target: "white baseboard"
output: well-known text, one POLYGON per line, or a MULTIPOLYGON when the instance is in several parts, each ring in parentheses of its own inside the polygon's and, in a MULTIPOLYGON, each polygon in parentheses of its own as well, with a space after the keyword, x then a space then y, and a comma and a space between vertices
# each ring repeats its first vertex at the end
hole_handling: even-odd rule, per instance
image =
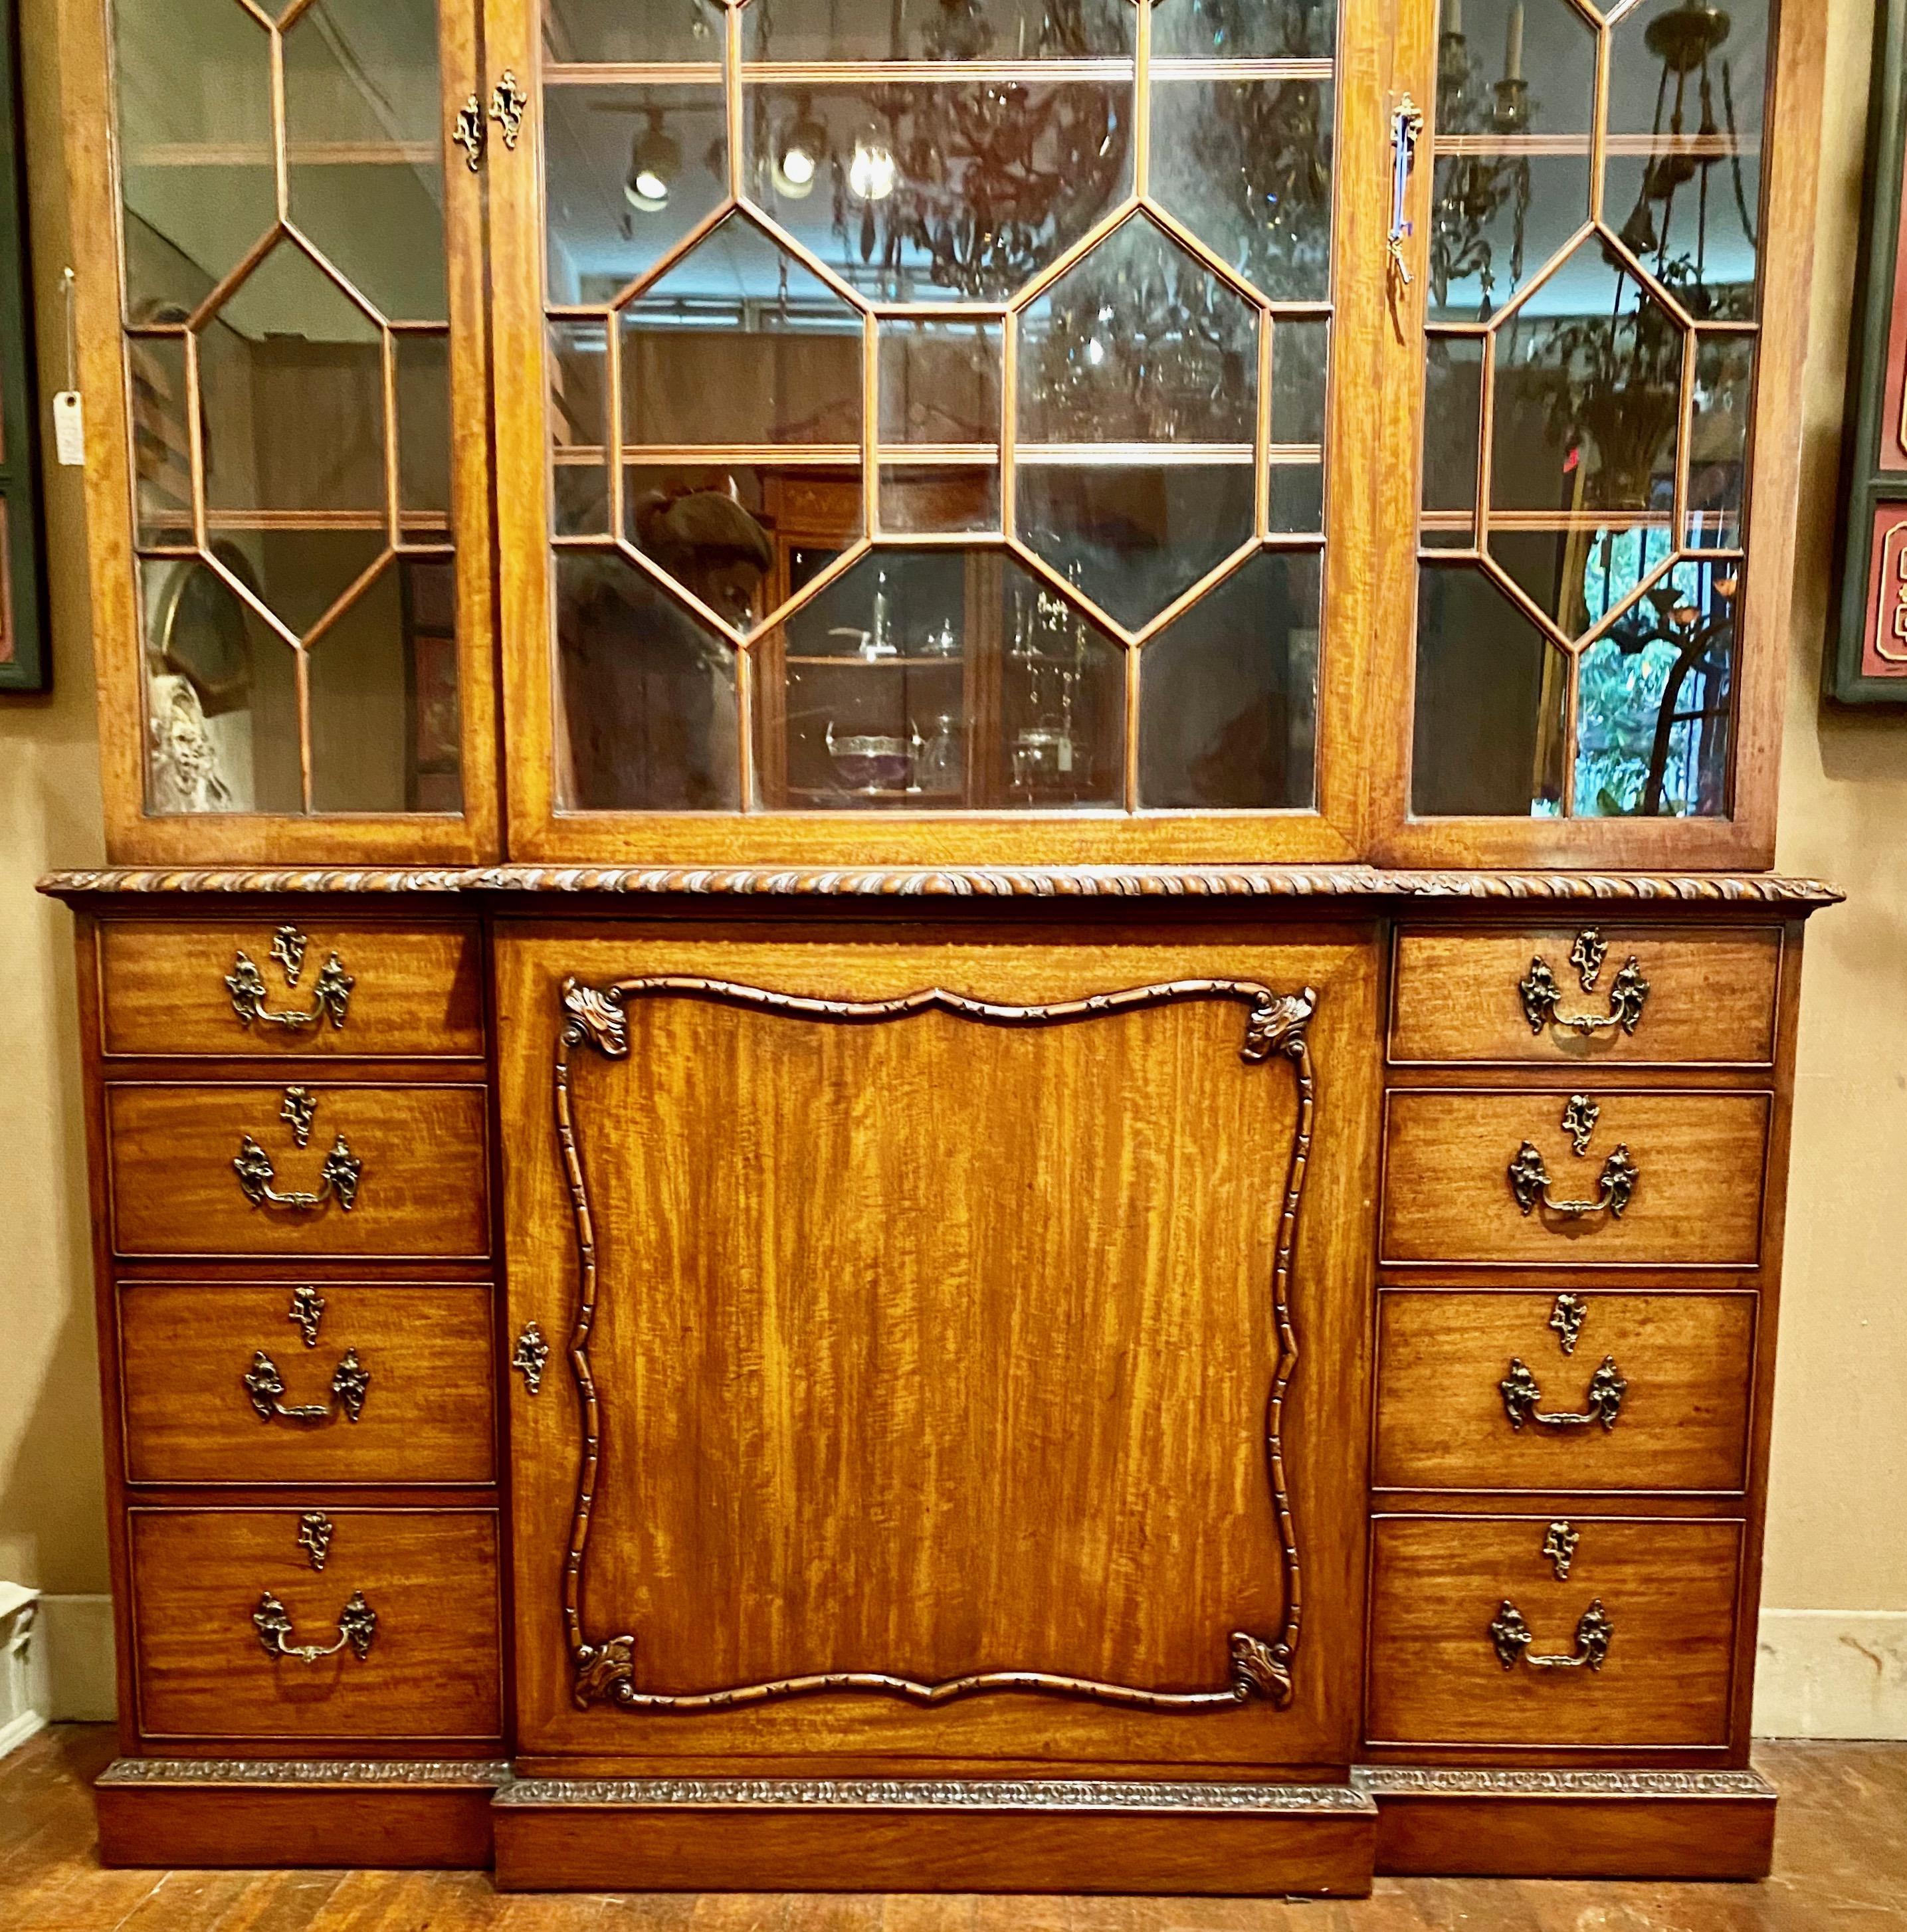
POLYGON ((1753 1719, 1755 1734, 1764 1737, 1907 1740, 1907 1612, 1764 1610, 1761 1614, 1753 1719))
POLYGON ((105 1594, 92 1595, 46 1595, 41 1599, 39 1633, 44 1638, 48 1718, 53 1721, 111 1721, 116 1715, 116 1672, 111 1598, 105 1594))

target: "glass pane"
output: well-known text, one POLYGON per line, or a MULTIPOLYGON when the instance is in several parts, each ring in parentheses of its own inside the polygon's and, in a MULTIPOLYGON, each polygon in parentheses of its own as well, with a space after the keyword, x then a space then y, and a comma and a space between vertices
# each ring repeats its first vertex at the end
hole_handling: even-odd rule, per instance
POLYGON ((1131 0, 946 0, 910 8, 887 0, 758 0, 743 13, 744 56, 749 61, 1011 60, 1116 56, 1131 52, 1131 0))
POLYGON ((1597 40, 1593 25, 1569 0, 1444 0, 1440 11, 1429 256, 1431 320, 1485 320, 1554 260, 1589 218, 1591 132, 1594 126, 1597 40))
POLYGON ((780 633, 784 682, 760 708, 758 754, 764 804, 779 810, 1050 809, 1120 804, 1123 795, 1124 651, 1001 551, 884 551, 862 561, 792 618, 780 633))
POLYGON ((185 337, 128 338, 127 344, 137 524, 137 541, 142 549, 191 544, 193 540, 191 467, 185 337))
POLYGON ((118 150, 126 230, 126 308, 131 322, 182 320, 275 225, 276 208, 269 34, 236 0, 117 0, 113 10, 118 95, 118 150))
POLYGON ((1739 572, 1734 565, 1684 562, 1645 597, 1580 660, 1575 808, 1578 814, 1593 816, 1713 816, 1727 812, 1739 572))
POLYGON ((448 539, 450 504, 450 430, 449 344, 446 334, 402 333, 392 337, 395 358, 401 506, 404 514, 404 535, 411 542, 439 542, 448 539))
POLYGON ((710 62, 721 60, 724 48, 725 8, 718 0, 544 0, 544 44, 546 62, 710 62))
POLYGON ((1482 337, 1431 337, 1428 340, 1422 539, 1426 544, 1464 548, 1473 542, 1479 448, 1482 425, 1482 392, 1484 346, 1482 337))
POLYGON ((1531 302, 1507 320, 1497 337, 1491 508, 1565 514, 1604 509, 1647 510, 1673 505, 1685 333, 1613 252, 1591 243, 1579 250, 1531 302))
POLYGON ((719 86, 577 86, 551 82, 545 86, 545 164, 548 298, 554 304, 608 304, 656 265, 719 206, 727 195, 727 146, 722 92, 719 86))
POLYGON ((558 536, 605 535, 611 530, 608 488, 607 326, 601 320, 587 322, 554 321, 550 324, 548 362, 551 390, 549 420, 552 440, 554 530, 558 536))
POLYGON ((1132 95, 1131 82, 935 82, 868 87, 833 85, 819 89, 766 83, 748 88, 748 173, 752 196, 790 234, 857 290, 883 302, 1005 301, 1117 207, 1130 190, 1132 95))
POLYGON ((1553 816, 1561 812, 1563 794, 1569 660, 1476 568, 1426 567, 1421 571, 1413 775, 1413 810, 1419 815, 1553 816))
POLYGON ((1606 524, 1594 519, 1567 528, 1525 529, 1494 527, 1489 542, 1491 555, 1519 586, 1570 639, 1580 638, 1668 558, 1674 548, 1672 518, 1665 515, 1645 521, 1606 524))
POLYGON ((1323 58, 1335 55, 1336 31, 1336 0, 1166 0, 1155 8, 1153 47, 1155 58, 1323 58))
MULTIPOLYGON (((299 812, 302 800, 295 655, 206 563, 194 559, 145 561, 139 566, 146 644, 146 806, 163 816, 190 812, 299 812)), ((242 581, 256 584, 248 560, 227 546, 221 556, 242 581)))
POLYGON ((879 326, 880 436, 882 444, 999 444, 1001 433, 1002 326, 997 320, 928 321, 884 319, 879 326))
POLYGON ((290 218, 382 316, 391 320, 442 320, 447 316, 443 206, 444 196, 436 0, 315 0, 284 34, 284 64, 290 218))
POLYGON ((563 805, 575 810, 733 811, 740 802, 735 663, 733 650, 626 560, 612 554, 559 552, 554 561, 560 725, 559 782, 563 805))
POLYGON ((398 812, 458 809, 457 676, 450 566, 415 561, 387 568, 308 652, 314 808, 318 812, 398 812))
POLYGON ((999 533, 1002 526, 1001 480, 997 467, 963 465, 888 466, 881 476, 879 512, 881 530, 889 533, 939 532, 999 533))
POLYGON ((1335 92, 1328 82, 1247 82, 1173 78, 1167 72, 1153 86, 1152 194, 1213 250, 1273 301, 1318 301, 1330 295, 1332 159, 1335 92))
POLYGON ((1146 646, 1141 656, 1140 805, 1149 808, 1263 809, 1306 808, 1314 802, 1321 559, 1317 554, 1266 554, 1254 560, 1146 646))
POLYGON ((747 221, 731 217, 621 314, 624 442, 646 446, 858 446, 862 434, 863 323, 859 313, 747 221))
POLYGON ((1680 0, 1644 0, 1617 23, 1611 40, 1606 218, 1641 260, 1698 318, 1746 320, 1755 316, 1769 0, 1743 0, 1726 9, 1680 0))
POLYGON ((1754 337, 1703 333, 1698 340, 1689 472, 1689 527, 1683 541, 1690 549, 1727 549, 1737 546, 1744 497, 1756 357, 1754 337))

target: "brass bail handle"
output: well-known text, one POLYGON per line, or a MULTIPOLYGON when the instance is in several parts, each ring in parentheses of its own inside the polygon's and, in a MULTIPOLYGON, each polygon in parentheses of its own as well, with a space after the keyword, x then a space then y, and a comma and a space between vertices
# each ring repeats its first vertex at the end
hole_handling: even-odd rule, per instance
POLYGON ((1572 1221, 1605 1213, 1619 1220, 1627 1209, 1642 1174, 1625 1145, 1619 1145, 1607 1156, 1600 1174, 1598 1193, 1595 1199, 1559 1199, 1551 1193, 1551 1183, 1542 1154, 1533 1142, 1525 1140, 1507 1168, 1509 1183, 1517 1204, 1526 1219, 1539 1206, 1548 1214, 1572 1221))
MULTIPOLYGON (((1562 990, 1551 967, 1540 954, 1533 958, 1528 976, 1517 986, 1524 1015, 1535 1034, 1540 1035, 1548 1028, 1587 1036, 1617 1030, 1633 1036, 1641 1021, 1651 986, 1642 973, 1637 956, 1629 954, 1608 988, 1607 1012, 1565 1013, 1560 1010, 1562 990)), ((1598 931, 1590 928, 1576 934, 1569 957, 1584 994, 1594 992, 1608 948, 1598 931)))
POLYGON ((1546 1654, 1533 1652, 1533 1636, 1517 1606, 1506 1598, 1489 1627, 1488 1635, 1505 1671, 1513 1671, 1520 1662, 1536 1670, 1602 1670, 1615 1629, 1599 1598, 1592 1601, 1579 1619, 1575 1634, 1575 1650, 1570 1654, 1546 1654))
POLYGON ((330 1382, 329 1398, 321 1403, 287 1405, 281 1401, 287 1388, 281 1374, 268 1351, 256 1350, 251 1364, 242 1378, 251 1403, 263 1420, 284 1420, 296 1423, 315 1423, 326 1420, 340 1410, 353 1424, 359 1421, 368 1390, 371 1372, 361 1364, 355 1348, 349 1348, 339 1361, 330 1382))
POLYGON ((232 1164, 244 1196, 254 1206, 296 1211, 315 1210, 334 1198, 347 1214, 355 1208, 363 1166, 341 1132, 321 1166, 320 1186, 315 1190, 278 1190, 275 1165, 263 1147, 250 1135, 242 1136, 240 1148, 232 1164))
POLYGON ((378 1616, 359 1592, 354 1592, 338 1616, 338 1639, 332 1643, 299 1645, 291 1642, 294 1628, 289 1612, 280 1599, 269 1592, 263 1594, 252 1614, 252 1622, 262 1646, 270 1658, 288 1658, 310 1665, 349 1648, 360 1662, 367 1660, 376 1635, 378 1616))
POLYGON ((1551 1429, 1569 1430, 1588 1427, 1599 1423, 1605 1433, 1616 1428, 1628 1386, 1613 1356, 1606 1357, 1591 1378, 1582 1412, 1543 1412, 1542 1390, 1529 1366, 1520 1358, 1513 1358, 1507 1375, 1498 1384, 1512 1428, 1520 1432, 1528 1421, 1551 1429))
MULTIPOLYGON (((224 980, 239 1024, 249 1030, 255 1023, 295 1030, 319 1027, 327 1018, 333 1030, 343 1030, 356 982, 335 951, 332 951, 313 985, 311 1008, 286 1007, 273 1010, 267 1004, 271 995, 263 971, 242 948, 236 953, 233 968, 224 980)), ((281 926, 274 934, 268 957, 279 967, 288 988, 296 989, 302 976, 308 940, 296 926, 281 926)))

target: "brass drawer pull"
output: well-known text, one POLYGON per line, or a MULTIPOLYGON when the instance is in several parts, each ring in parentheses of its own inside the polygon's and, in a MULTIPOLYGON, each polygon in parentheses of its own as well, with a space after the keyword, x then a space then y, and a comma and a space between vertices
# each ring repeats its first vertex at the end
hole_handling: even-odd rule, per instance
POLYGON ((338 1363, 331 1382, 329 1399, 321 1403, 286 1406, 281 1400, 286 1386, 277 1366, 266 1351, 257 1350, 242 1379, 253 1407, 264 1421, 281 1419, 301 1423, 328 1420, 338 1406, 353 1424, 360 1419, 368 1388, 371 1373, 362 1366, 354 1349, 348 1349, 338 1363))
POLYGON ((281 1600, 269 1592, 263 1594, 251 1617, 261 1645, 269 1656, 290 1658, 308 1664, 338 1653, 348 1646, 360 1662, 368 1659, 376 1633, 378 1617, 359 1592, 354 1592, 338 1616, 338 1639, 331 1645, 296 1645, 289 1641, 293 1630, 290 1616, 281 1600))
MULTIPOLYGON (((255 1022, 296 1030, 317 1025, 328 1017, 333 1030, 343 1029, 355 981, 335 950, 330 954, 312 986, 312 1008, 272 1010, 267 1008, 268 989, 260 969, 242 949, 236 953, 233 971, 224 980, 236 1015, 242 1025, 249 1029, 255 1022)), ((281 926, 274 937, 269 956, 280 964, 288 987, 296 988, 302 974, 308 939, 296 927, 281 926)))
POLYGON ((1510 1600, 1504 1599, 1497 1616, 1489 1626, 1489 1635, 1505 1671, 1514 1670, 1519 1662, 1537 1670, 1602 1669, 1614 1634, 1614 1627, 1599 1599, 1592 1601, 1579 1620, 1575 1633, 1575 1650, 1572 1654, 1540 1654, 1531 1653, 1533 1637, 1518 1609, 1510 1600))
POLYGON ((1507 1171, 1510 1186, 1523 1215, 1527 1217, 1539 1205, 1548 1213, 1575 1220, 1605 1211, 1619 1220, 1626 1210, 1641 1174, 1625 1144, 1617 1146, 1608 1157, 1602 1171, 1597 1198, 1584 1201, 1557 1200, 1550 1195, 1551 1181, 1541 1153, 1533 1142, 1524 1141, 1507 1171))
MULTIPOLYGON (((1586 1036, 1619 1028, 1629 1035, 1635 1034, 1651 988, 1632 953, 1617 972, 1610 986, 1607 1013, 1564 1014, 1559 1011, 1563 992, 1551 969, 1540 955, 1533 958, 1529 976, 1518 984, 1524 1010, 1533 1033, 1540 1035, 1546 1027, 1586 1036)), ((1584 993, 1593 992, 1608 948, 1593 930, 1578 933, 1570 957, 1584 993)))
POLYGON ((1508 1374, 1499 1385, 1511 1426, 1521 1432, 1527 1420, 1549 1428, 1580 1429, 1599 1423, 1606 1433, 1616 1427, 1628 1385, 1612 1357, 1605 1357, 1590 1382, 1583 1412, 1543 1412, 1542 1391, 1530 1369, 1520 1358, 1513 1358, 1508 1374))
POLYGON ((252 1204, 297 1210, 315 1210, 334 1196, 345 1212, 353 1210, 362 1171, 362 1162, 353 1154, 341 1132, 320 1168, 320 1186, 316 1192, 278 1191, 275 1189, 275 1169, 269 1156, 250 1135, 242 1136, 241 1148, 233 1163, 242 1192, 252 1204))

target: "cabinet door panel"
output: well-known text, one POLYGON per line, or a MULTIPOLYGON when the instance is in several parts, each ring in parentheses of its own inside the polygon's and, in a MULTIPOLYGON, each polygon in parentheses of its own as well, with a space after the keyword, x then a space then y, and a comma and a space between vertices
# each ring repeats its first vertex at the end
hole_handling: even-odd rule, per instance
POLYGON ((1295 1762, 1332 1751, 1355 1634, 1345 1591, 1363 1445, 1342 1404, 1363 1371, 1353 1192, 1371 1130, 1374 962, 1355 947, 1308 942, 941 943, 891 934, 877 949, 857 940, 506 939, 501 994, 511 1127, 512 1328, 566 1334, 581 1318, 601 1455, 591 1478, 576 1376, 553 1364, 535 1398, 511 1390, 524 1742, 668 1762, 726 1752, 758 1760, 809 1748, 950 1761, 1295 1762), (1249 1046, 1251 1003, 1233 982, 1318 991, 1309 1062, 1249 1046), (1296 1222, 1283 1214, 1315 1074, 1330 1058, 1332 1135, 1313 1139, 1296 1222), (1275 1657, 1301 1586, 1305 1634, 1287 1702, 1275 1657), (567 1624, 558 1594, 572 1546, 580 1615, 567 1624), (563 1004, 569 974, 620 1000, 563 1004), (1263 1696, 1235 1674, 1254 1658, 1272 1663, 1263 1696), (549 1119, 551 1065, 560 1050, 563 1121, 549 1119), (1281 1394, 1294 1337, 1307 1379, 1281 1394), (630 1722, 644 1708, 671 1712, 668 1726, 630 1722))
POLYGON ((476 87, 473 0, 326 0, 287 10, 220 0, 116 0, 100 28, 77 10, 71 145, 97 612, 101 620, 107 810, 117 859, 186 858, 485 857, 497 850, 479 183, 451 138, 457 104, 476 87))

